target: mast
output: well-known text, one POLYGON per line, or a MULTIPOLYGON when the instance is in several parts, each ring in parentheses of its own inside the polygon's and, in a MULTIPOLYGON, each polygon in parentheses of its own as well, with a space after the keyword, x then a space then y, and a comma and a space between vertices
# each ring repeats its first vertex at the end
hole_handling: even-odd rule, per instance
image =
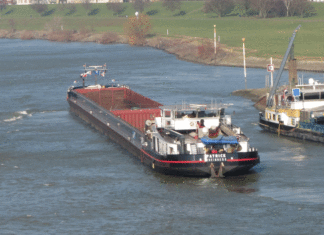
POLYGON ((84 73, 79 76, 82 78, 83 78, 83 87, 84 85, 84 78, 90 75, 94 74, 95 76, 95 85, 97 85, 97 75, 100 75, 104 77, 106 72, 107 72, 106 64, 102 65, 87 66, 86 64, 82 66, 84 67, 84 73))

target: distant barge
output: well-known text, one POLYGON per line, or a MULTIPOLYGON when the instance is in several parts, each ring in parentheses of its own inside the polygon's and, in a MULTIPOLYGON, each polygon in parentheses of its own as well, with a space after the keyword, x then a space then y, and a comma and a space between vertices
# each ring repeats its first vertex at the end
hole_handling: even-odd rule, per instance
MULTIPOLYGON (((223 113, 227 105, 213 104, 188 104, 165 106, 133 91, 126 86, 110 84, 105 86, 99 85, 72 87, 68 88, 67 98, 71 111, 119 144, 140 159, 142 163, 161 173, 166 174, 187 176, 220 177, 233 174, 245 173, 261 161, 256 148, 250 147, 249 140, 243 133, 239 127, 232 125, 230 116, 223 113)), ((92 69, 88 67, 86 72, 92 69)))

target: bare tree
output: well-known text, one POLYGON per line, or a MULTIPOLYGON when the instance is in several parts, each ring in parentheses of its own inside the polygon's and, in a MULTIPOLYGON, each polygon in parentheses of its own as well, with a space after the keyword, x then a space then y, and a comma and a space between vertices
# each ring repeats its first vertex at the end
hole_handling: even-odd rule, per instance
POLYGON ((33 5, 32 3, 31 8, 41 15, 41 14, 45 12, 48 8, 47 4, 43 4, 38 3, 34 4, 33 5))
POLYGON ((31 0, 31 4, 47 4, 47 1, 45 0, 31 0))
POLYGON ((69 9, 69 13, 68 11, 67 15, 71 15, 77 11, 76 5, 74 4, 67 4, 67 8, 69 9))
POLYGON ((92 3, 91 5, 90 0, 83 0, 82 5, 86 11, 86 15, 88 15, 88 13, 91 9, 92 3))
POLYGON ((275 3, 271 0, 251 0, 251 8, 258 11, 259 13, 259 17, 264 18, 266 18, 269 12, 273 6, 273 3, 275 3))
POLYGON ((250 7, 250 1, 248 0, 234 0, 235 7, 236 5, 242 14, 246 14, 247 10, 248 11, 250 7))
POLYGON ((177 9, 179 9, 180 11, 181 7, 181 1, 179 0, 163 0, 162 5, 164 7, 168 10, 170 10, 172 12, 176 10, 177 9))
POLYGON ((204 12, 209 13, 207 12, 212 12, 217 13, 218 17, 221 17, 225 15, 228 10, 232 7, 233 7, 233 3, 232 0, 210 0, 206 2, 205 3, 204 8, 204 12))
POLYGON ((14 19, 9 19, 8 22, 12 31, 16 31, 15 30, 16 23, 14 19))
POLYGON ((145 11, 144 10, 144 6, 145 8, 149 3, 149 1, 147 0, 134 0, 133 3, 133 7, 136 11, 141 12, 145 11))
POLYGON ((314 13, 315 11, 314 7, 311 4, 311 2, 309 2, 306 0, 294 0, 291 5, 290 8, 290 15, 293 16, 295 16, 294 15, 303 17, 306 15, 310 15, 314 13))
POLYGON ((0 11, 1 11, 6 8, 6 7, 8 3, 6 0, 0 0, 0 11))
POLYGON ((108 2, 106 5, 108 9, 113 11, 114 13, 118 15, 122 13, 126 8, 125 4, 124 6, 123 3, 115 2, 108 2))
POLYGON ((289 14, 289 8, 291 4, 291 2, 294 0, 282 0, 286 8, 286 15, 288 18, 289 14))
POLYGON ((274 17, 285 17, 287 13, 286 11, 286 7, 283 1, 284 0, 272 0, 273 2, 272 7, 270 11, 271 16, 274 17))

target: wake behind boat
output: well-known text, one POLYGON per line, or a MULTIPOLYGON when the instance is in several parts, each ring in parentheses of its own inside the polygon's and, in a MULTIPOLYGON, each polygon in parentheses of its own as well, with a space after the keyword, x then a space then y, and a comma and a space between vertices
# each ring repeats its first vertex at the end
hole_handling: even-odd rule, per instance
POLYGON ((243 133, 240 128, 232 124, 230 115, 225 115, 225 108, 229 105, 221 104, 185 104, 165 106, 133 91, 127 86, 114 84, 102 85, 97 84, 86 87, 84 77, 93 74, 104 74, 107 66, 85 66, 85 71, 83 75, 83 87, 70 87, 67 94, 67 98, 71 111, 92 125, 140 159, 142 163, 159 172, 166 174, 190 176, 224 176, 232 174, 245 173, 260 162, 257 149, 250 146, 249 140, 243 133))

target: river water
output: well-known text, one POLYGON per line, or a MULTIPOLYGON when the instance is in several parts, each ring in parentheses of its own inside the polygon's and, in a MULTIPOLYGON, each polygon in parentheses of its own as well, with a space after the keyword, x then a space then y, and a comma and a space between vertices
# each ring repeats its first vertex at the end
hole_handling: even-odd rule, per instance
MULTIPOLYGON (((27 41, 1 39, 0 62, 1 74, 0 101, 0 234, 324 234, 324 202, 323 145, 281 137, 261 131, 257 124, 258 112, 251 101, 240 97, 231 96, 231 91, 244 88, 243 68, 206 66, 177 60, 175 56, 150 48, 131 47, 127 45, 101 45, 90 43, 70 43, 66 44, 35 40, 27 41), (136 158, 72 114, 66 101, 66 91, 79 77, 84 63, 96 65, 107 63, 109 76, 98 81, 104 83, 112 79, 119 83, 128 85, 134 90, 164 104, 179 104, 183 102, 214 102, 233 103, 226 112, 233 115, 233 123, 242 127, 254 147, 258 148, 262 162, 248 174, 220 179, 171 177, 159 174, 144 166, 136 158)), ((266 69, 247 69, 247 88, 264 88, 266 69)), ((304 78, 312 77, 323 82, 323 74, 303 73, 304 78)), ((285 71, 282 78, 288 80, 285 71)))

